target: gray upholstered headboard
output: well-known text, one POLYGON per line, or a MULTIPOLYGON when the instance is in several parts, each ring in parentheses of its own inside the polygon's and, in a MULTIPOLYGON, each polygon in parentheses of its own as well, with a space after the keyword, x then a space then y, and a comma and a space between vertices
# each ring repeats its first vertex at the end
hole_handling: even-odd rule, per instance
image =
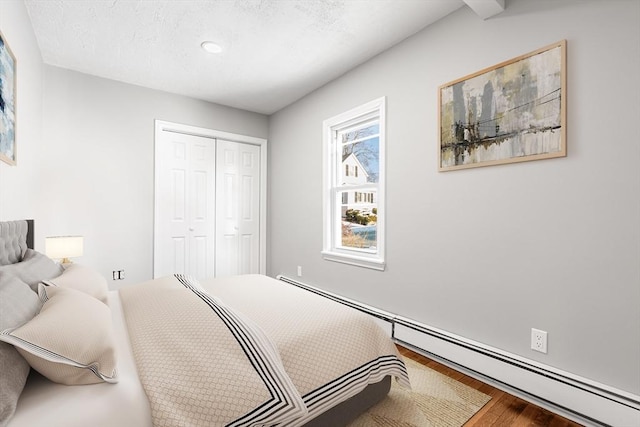
POLYGON ((19 220, 17 221, 8 221, 0 222, 0 265, 14 264, 22 260, 22 257, 27 248, 34 248, 34 220, 19 220))

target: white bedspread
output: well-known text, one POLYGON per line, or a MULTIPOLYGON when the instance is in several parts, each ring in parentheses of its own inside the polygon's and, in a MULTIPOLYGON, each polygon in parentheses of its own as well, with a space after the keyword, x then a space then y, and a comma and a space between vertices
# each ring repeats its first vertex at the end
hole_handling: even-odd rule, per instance
POLYGON ((199 282, 205 290, 214 295, 261 327, 264 332, 277 346, 285 369, 301 395, 309 411, 308 415, 289 425, 295 426, 302 425, 320 414, 361 391, 368 385, 380 381, 387 375, 394 376, 404 387, 410 387, 406 370, 394 344, 370 316, 302 289, 262 275, 244 275, 203 280, 199 282))
MULTIPOLYGON (((248 276, 202 280, 202 287, 251 321, 256 323, 277 346, 283 364, 309 411, 308 415, 289 425, 300 425, 362 390, 369 384, 381 381, 385 375, 392 375, 408 386, 406 371, 393 344, 384 332, 372 326, 368 316, 303 290, 263 276, 248 276)), ((139 379, 118 292, 112 291, 109 295, 118 349, 118 383, 80 386, 66 386, 53 383, 32 371, 9 427, 110 427, 117 426, 152 427, 151 406, 139 379)))
POLYGON ((240 316, 222 302, 203 291, 194 279, 178 275, 155 279, 121 289, 120 295, 139 376, 150 402, 153 424, 158 427, 199 426, 251 427, 285 425, 307 413, 306 407, 283 367, 277 349, 256 325, 240 316))
POLYGON ((118 349, 118 367, 119 381, 116 385, 106 383, 77 386, 67 386, 54 383, 32 370, 26 386, 20 398, 15 415, 9 423, 9 427, 106 427, 123 426, 148 427, 152 425, 148 400, 140 383, 131 351, 126 327, 124 320, 118 292, 113 290, 109 295, 109 304, 111 308, 118 349))

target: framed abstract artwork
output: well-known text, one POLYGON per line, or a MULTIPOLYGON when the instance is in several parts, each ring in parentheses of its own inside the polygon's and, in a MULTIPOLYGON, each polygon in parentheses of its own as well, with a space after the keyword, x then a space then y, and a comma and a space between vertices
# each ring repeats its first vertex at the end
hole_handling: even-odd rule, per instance
POLYGON ((2 33, 0 31, 0 159, 11 165, 16 165, 16 139, 15 135, 16 119, 16 61, 2 33))
POLYGON ((439 171, 445 171, 566 156, 566 40, 558 42, 443 85, 439 89, 439 171))

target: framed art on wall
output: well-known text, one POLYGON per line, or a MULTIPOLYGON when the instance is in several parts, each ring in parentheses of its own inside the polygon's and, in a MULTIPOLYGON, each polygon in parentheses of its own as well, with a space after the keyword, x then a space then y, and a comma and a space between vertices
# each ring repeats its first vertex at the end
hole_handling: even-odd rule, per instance
POLYGON ((0 159, 11 165, 16 165, 16 140, 15 136, 16 116, 16 61, 2 33, 0 31, 0 159))
POLYGON ((566 40, 558 42, 443 85, 439 89, 439 119, 440 123, 439 170, 444 171, 566 156, 566 40))

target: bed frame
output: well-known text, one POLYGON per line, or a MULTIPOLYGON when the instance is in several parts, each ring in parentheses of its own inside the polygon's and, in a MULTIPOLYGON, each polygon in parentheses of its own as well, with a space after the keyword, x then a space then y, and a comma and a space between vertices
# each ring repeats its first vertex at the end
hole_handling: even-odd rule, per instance
MULTIPOLYGON (((371 407, 386 397, 391 387, 391 377, 387 376, 382 381, 368 386, 358 394, 332 408, 314 419, 305 424, 305 427, 345 426, 355 419, 371 407)), ((28 248, 34 249, 34 219, 22 220, 27 222, 27 230, 26 235, 12 236, 7 235, 6 237, 20 240, 20 242, 25 242, 28 248)), ((0 229, 10 227, 17 229, 16 223, 20 221, 2 221, 0 224, 0 229)), ((0 253, 5 249, 0 244, 0 253)))
POLYGON ((345 426, 386 397, 391 387, 391 377, 387 376, 378 383, 370 384, 358 394, 330 409, 324 413, 305 424, 305 427, 345 426))
POLYGON ((32 219, 28 219, 26 220, 28 229, 27 231, 26 240, 27 247, 31 249, 34 249, 34 220, 32 219))
POLYGON ((34 220, 28 219, 29 220, 7 221, 0 221, 0 265, 19 261, 21 257, 20 251, 26 250, 27 248, 34 249, 34 220))

